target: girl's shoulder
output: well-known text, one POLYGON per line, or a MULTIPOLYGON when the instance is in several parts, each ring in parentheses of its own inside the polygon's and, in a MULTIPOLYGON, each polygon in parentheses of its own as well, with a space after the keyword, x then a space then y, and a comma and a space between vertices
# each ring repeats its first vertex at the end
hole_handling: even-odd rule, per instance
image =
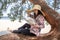
POLYGON ((42 16, 42 17, 44 16, 40 14, 40 15, 37 16, 42 16))
POLYGON ((44 16, 43 15, 39 15, 35 18, 44 18, 44 16))

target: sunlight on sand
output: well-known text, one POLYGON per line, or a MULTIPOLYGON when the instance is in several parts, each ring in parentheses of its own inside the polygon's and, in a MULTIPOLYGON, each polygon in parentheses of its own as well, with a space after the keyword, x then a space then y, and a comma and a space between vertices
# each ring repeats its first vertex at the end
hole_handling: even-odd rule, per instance
POLYGON ((18 20, 14 21, 15 22, 8 20, 0 20, 0 31, 3 31, 8 29, 9 28, 11 30, 18 30, 16 29, 20 27, 25 23, 27 23, 25 21, 21 22, 18 22, 18 20))
POLYGON ((46 28, 42 28, 40 32, 40 34, 42 34, 50 32, 51 28, 51 25, 49 23, 47 24, 46 25, 47 21, 44 21, 45 27, 46 28))
MULTIPOLYGON (((13 22, 9 20, 0 20, 0 31, 3 31, 8 30, 9 27, 9 30, 16 30, 20 27, 26 23, 28 23, 26 21, 22 20, 22 22, 18 22, 18 20, 17 20, 13 22)), ((45 28, 41 29, 41 32, 39 33, 44 33, 42 34, 47 33, 51 30, 51 26, 49 25, 45 25, 45 28)), ((45 23, 46 23, 46 22, 45 21, 45 23)))

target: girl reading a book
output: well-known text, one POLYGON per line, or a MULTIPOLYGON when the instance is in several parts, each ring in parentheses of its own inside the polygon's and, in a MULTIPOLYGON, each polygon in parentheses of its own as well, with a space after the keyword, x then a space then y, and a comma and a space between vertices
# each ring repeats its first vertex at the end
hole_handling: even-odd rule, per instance
POLYGON ((28 15, 34 19, 36 23, 34 24, 29 24, 27 23, 22 26, 23 27, 18 28, 18 30, 14 30, 13 33, 19 33, 32 36, 39 36, 40 34, 41 27, 42 28, 44 28, 44 19, 45 21, 44 16, 45 16, 41 11, 41 6, 37 4, 35 5, 34 6, 31 10, 27 10, 28 15), (30 12, 35 12, 33 14, 35 15, 31 15, 30 12))
POLYGON ((31 15, 34 20, 35 18, 36 23, 35 24, 31 24, 30 32, 35 34, 37 36, 41 35, 40 34, 40 29, 43 28, 44 28, 44 21, 45 19, 44 18, 45 14, 41 12, 41 6, 39 5, 34 5, 34 6, 31 10, 27 10, 27 12, 34 12, 34 16, 33 17, 30 13, 28 14, 31 18, 31 15))

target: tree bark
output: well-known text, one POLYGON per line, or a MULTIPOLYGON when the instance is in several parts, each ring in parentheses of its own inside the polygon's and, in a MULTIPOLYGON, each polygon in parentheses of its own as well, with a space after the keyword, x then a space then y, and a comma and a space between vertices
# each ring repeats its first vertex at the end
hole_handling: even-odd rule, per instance
POLYGON ((47 21, 51 24, 52 28, 51 30, 53 31, 53 29, 57 28, 56 29, 55 31, 57 31, 52 33, 54 34, 50 34, 56 36, 57 36, 59 32, 60 35, 60 17, 58 13, 56 11, 49 7, 45 1, 46 0, 29 0, 34 4, 39 4, 41 7, 42 12, 45 14, 45 17, 47 21))
POLYGON ((42 9, 41 9, 43 13, 45 13, 46 16, 45 17, 47 20, 52 26, 53 27, 59 27, 60 25, 60 17, 58 13, 47 5, 47 3, 43 0, 29 0, 34 4, 39 4, 40 5, 42 9))

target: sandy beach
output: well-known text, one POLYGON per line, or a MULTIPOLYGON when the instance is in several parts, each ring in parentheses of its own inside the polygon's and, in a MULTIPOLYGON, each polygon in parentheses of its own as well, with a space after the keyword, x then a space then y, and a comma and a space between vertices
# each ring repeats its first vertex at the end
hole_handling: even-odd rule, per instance
POLYGON ((14 21, 15 22, 8 20, 0 20, 0 31, 3 31, 8 30, 9 27, 9 30, 16 30, 24 24, 27 23, 25 21, 21 22, 18 22, 18 20, 14 21))
MULTIPOLYGON (((11 30, 16 30, 20 27, 24 25, 26 23, 28 23, 24 20, 23 20, 20 22, 17 20, 13 22, 14 21, 6 20, 0 20, 0 32, 3 31, 7 31, 8 29, 11 30)), ((51 30, 51 26, 50 25, 45 25, 45 28, 42 28, 40 32, 40 33, 45 34, 43 33, 47 33, 51 30)), ((44 23, 46 24, 46 22, 44 23)))

